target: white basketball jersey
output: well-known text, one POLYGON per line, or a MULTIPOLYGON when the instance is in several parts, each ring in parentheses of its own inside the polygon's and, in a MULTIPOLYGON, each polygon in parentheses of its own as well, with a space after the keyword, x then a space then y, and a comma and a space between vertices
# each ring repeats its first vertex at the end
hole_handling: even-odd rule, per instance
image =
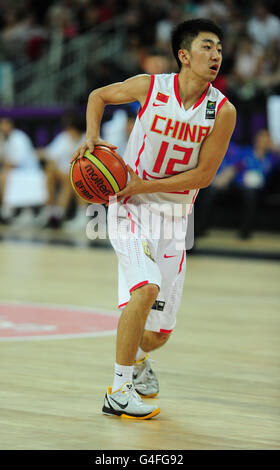
MULTIPOLYGON (((162 74, 158 75, 151 75, 151 82, 146 101, 137 117, 126 148, 123 158, 140 177, 145 180, 165 178, 197 167, 200 148, 204 140, 210 133, 214 126, 216 117, 221 107, 227 99, 221 92, 209 83, 201 98, 190 108, 185 110, 179 95, 178 80, 178 74, 162 74)), ((163 193, 140 194, 131 198, 128 202, 155 204, 169 203, 187 204, 190 213, 195 199, 198 193, 198 189, 187 190, 183 191, 163 193)))

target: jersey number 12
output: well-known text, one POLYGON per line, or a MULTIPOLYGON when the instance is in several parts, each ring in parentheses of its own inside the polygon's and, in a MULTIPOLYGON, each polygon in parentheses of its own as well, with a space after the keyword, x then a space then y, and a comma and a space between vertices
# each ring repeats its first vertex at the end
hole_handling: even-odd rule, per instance
MULTIPOLYGON (((194 148, 187 148, 174 144, 172 150, 179 152, 183 152, 184 156, 180 159, 176 158, 170 158, 167 164, 165 175, 174 175, 180 172, 173 170, 174 166, 177 162, 182 165, 187 165, 191 157, 194 148)), ((159 173, 161 168, 169 146, 169 142, 163 141, 160 148, 153 170, 154 173, 159 173)))

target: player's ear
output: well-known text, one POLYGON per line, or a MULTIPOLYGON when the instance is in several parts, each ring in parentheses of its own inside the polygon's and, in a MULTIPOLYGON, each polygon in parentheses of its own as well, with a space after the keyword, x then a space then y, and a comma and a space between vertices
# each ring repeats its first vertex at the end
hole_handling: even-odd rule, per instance
POLYGON ((185 49, 179 49, 178 54, 179 60, 180 60, 182 64, 189 65, 190 62, 189 57, 189 52, 185 49))

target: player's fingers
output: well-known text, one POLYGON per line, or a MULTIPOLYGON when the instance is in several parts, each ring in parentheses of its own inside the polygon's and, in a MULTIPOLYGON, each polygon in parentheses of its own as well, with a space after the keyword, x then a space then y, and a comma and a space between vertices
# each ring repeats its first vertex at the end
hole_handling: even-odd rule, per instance
POLYGON ((80 158, 84 156, 85 151, 88 149, 88 145, 86 144, 84 144, 80 146, 80 149, 78 157, 80 158))
POLYGON ((128 194, 127 193, 126 189, 125 189, 121 191, 117 193, 116 192, 117 200, 118 201, 119 201, 124 197, 128 194))
POLYGON ((131 177, 132 176, 135 174, 135 173, 129 165, 127 164, 126 166, 128 171, 131 177))
POLYGON ((115 149, 119 148, 118 147, 114 145, 109 142, 105 141, 102 141, 102 145, 106 146, 114 150, 115 149))
POLYGON ((88 147, 86 144, 82 144, 84 145, 81 145, 73 155, 71 160, 70 163, 71 164, 78 158, 83 157, 85 152, 88 147))
POLYGON ((79 150, 77 150, 73 155, 71 161, 70 160, 70 165, 78 158, 79 154, 79 150))

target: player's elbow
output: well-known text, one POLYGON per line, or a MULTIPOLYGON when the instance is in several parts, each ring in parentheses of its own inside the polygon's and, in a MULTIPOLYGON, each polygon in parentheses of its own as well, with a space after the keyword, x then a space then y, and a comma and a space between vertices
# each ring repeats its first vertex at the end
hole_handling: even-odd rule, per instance
POLYGON ((213 176, 206 178, 204 182, 203 188, 206 188, 210 186, 214 178, 214 176, 212 177, 213 176))
POLYGON ((101 102, 105 107, 106 103, 103 97, 102 92, 102 88, 98 88, 91 91, 88 97, 88 103, 90 103, 94 105, 100 102, 101 102))
POLYGON ((199 187, 200 189, 207 188, 212 182, 214 178, 214 175, 211 175, 213 174, 206 170, 205 171, 201 171, 200 179, 199 183, 199 187))

